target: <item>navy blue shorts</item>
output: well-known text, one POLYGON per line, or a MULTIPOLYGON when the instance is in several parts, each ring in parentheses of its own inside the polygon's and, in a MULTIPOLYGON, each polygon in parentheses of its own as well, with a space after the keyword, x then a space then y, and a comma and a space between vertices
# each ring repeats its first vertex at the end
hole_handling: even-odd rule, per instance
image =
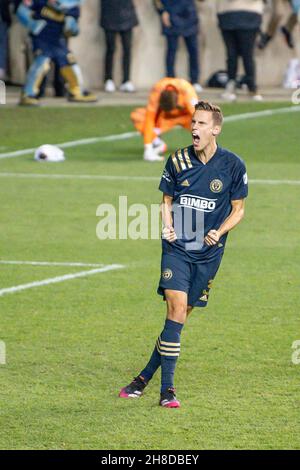
POLYGON ((73 55, 68 48, 65 39, 62 38, 54 44, 45 42, 45 41, 33 37, 32 40, 33 48, 33 52, 37 55, 42 55, 49 58, 55 62, 59 68, 64 67, 68 65, 72 65, 76 63, 75 59, 73 55))
POLYGON ((215 259, 202 264, 189 262, 185 259, 173 254, 165 253, 162 254, 161 267, 161 276, 157 293, 164 296, 164 290, 167 289, 186 292, 188 295, 188 305, 194 307, 204 307, 207 305, 210 289, 215 276, 219 268, 223 254, 223 252, 215 259))

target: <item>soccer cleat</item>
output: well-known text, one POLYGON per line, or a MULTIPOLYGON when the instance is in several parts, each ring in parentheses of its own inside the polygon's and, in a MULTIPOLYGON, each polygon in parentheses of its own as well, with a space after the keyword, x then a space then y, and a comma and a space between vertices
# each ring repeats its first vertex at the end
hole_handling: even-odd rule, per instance
POLYGON ((167 408, 180 408, 180 402, 177 400, 174 388, 168 388, 166 391, 161 393, 160 402, 159 401, 160 406, 167 408))
POLYGON ((161 153, 166 153, 167 149, 168 149, 167 145, 163 140, 159 139, 157 139, 157 142, 153 141, 153 144, 152 142, 154 152, 158 155, 161 153))
POLYGON ((71 94, 69 95, 68 100, 68 101, 76 103, 93 103, 98 101, 98 100, 97 96, 87 91, 83 92, 85 93, 75 95, 71 94))
POLYGON ((40 103, 38 99, 34 97, 23 95, 22 95, 20 99, 19 105, 22 106, 33 106, 35 107, 40 105, 40 103))
POLYGON ((147 385, 147 381, 146 383, 140 376, 138 376, 128 385, 126 387, 122 388, 119 394, 120 399, 121 398, 138 398, 142 395, 144 390, 147 385))

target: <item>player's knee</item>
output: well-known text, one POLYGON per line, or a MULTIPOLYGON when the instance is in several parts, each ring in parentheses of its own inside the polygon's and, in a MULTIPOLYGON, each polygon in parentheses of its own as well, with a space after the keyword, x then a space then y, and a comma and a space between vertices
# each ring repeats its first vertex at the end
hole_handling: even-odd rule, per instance
POLYGON ((183 322, 185 321, 187 313, 187 307, 185 303, 183 302, 174 302, 169 305, 168 310, 168 318, 174 321, 183 322))

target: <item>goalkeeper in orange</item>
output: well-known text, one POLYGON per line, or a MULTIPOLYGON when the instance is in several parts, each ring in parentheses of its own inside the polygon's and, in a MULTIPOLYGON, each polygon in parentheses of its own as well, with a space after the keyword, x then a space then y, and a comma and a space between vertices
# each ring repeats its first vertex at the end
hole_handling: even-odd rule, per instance
POLYGON ((192 85, 184 79, 174 78, 164 78, 155 84, 151 90, 147 106, 146 108, 137 108, 131 114, 131 118, 137 130, 143 135, 144 143, 144 160, 152 162, 157 161, 161 161, 165 158, 159 154, 167 152, 167 146, 160 136, 171 129, 176 126, 181 126, 186 129, 190 130, 192 116, 194 112, 194 106, 198 101, 198 97, 192 85))

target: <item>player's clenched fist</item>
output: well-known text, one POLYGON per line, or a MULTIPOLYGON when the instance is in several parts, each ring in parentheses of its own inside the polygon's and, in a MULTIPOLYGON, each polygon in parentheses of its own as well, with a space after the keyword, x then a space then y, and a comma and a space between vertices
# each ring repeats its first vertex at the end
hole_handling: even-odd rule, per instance
POLYGON ((206 236, 204 240, 207 245, 212 246, 216 245, 219 241, 220 237, 220 233, 216 230, 210 230, 206 236))
POLYGON ((177 236, 175 232, 174 227, 170 226, 165 226, 162 231, 162 238, 168 241, 169 242, 174 242, 176 239, 177 241, 177 236))

